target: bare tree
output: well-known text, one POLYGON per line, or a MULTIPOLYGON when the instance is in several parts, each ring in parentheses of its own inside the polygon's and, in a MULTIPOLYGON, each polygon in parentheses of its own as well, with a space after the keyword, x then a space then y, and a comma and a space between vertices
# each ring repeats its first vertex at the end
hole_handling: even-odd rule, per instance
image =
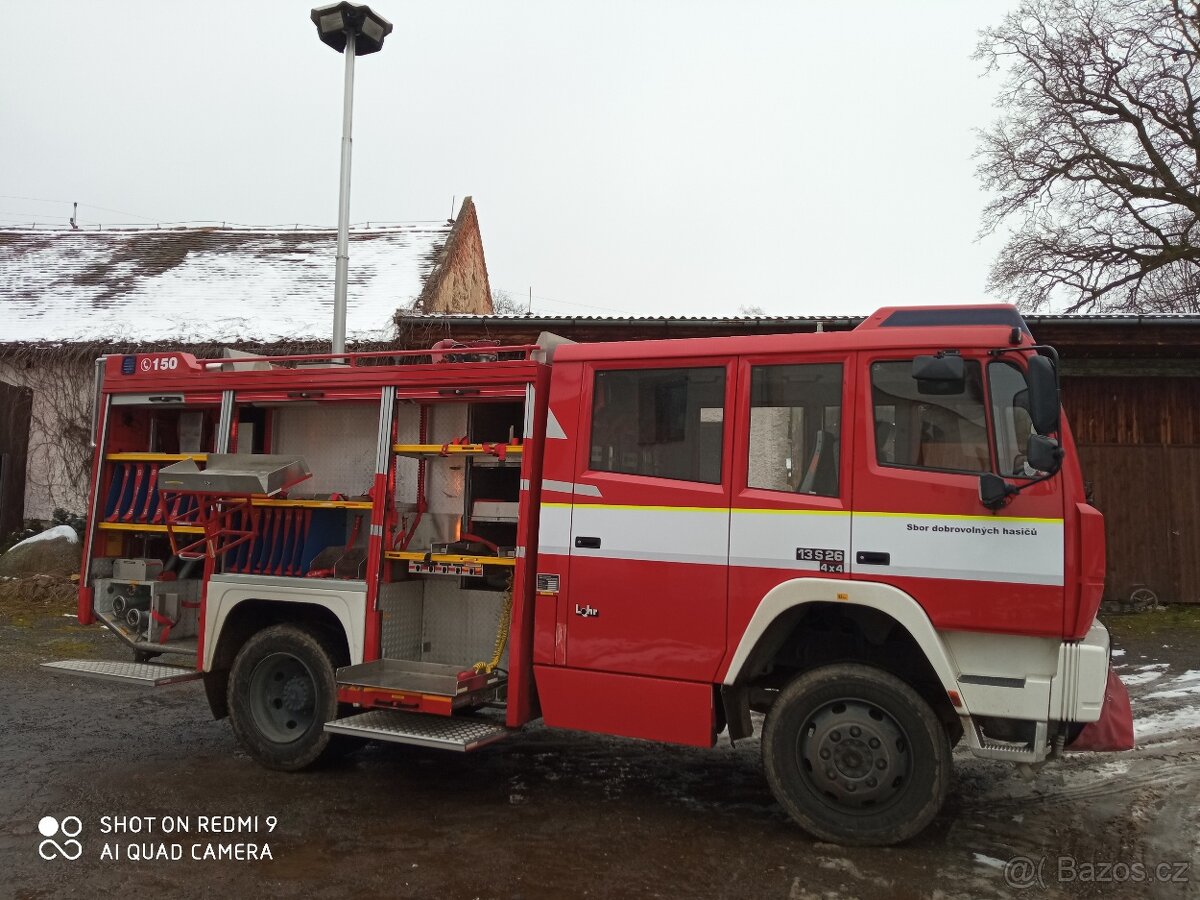
POLYGON ((493 288, 491 293, 492 307, 492 315, 512 317, 527 315, 527 309, 507 291, 497 288, 493 288))
POLYGON ((1195 0, 1025 0, 1001 25, 983 32, 976 57, 1005 74, 997 122, 981 136, 978 175, 993 196, 982 214, 985 234, 1009 224, 1012 233, 991 271, 988 286, 1030 309, 1051 306, 1068 311, 1198 311, 1197 289, 1200 284, 1200 134, 1197 105, 1200 94, 1200 4, 1195 0))

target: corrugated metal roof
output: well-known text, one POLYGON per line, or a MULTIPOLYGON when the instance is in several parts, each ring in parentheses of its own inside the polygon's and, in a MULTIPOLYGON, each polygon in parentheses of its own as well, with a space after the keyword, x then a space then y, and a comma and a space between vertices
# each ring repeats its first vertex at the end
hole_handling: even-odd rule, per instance
MULTIPOLYGON (((677 323, 716 326, 726 324, 752 325, 757 324, 776 326, 792 324, 813 326, 820 323, 853 327, 866 319, 867 315, 755 316, 710 317, 668 316, 663 317, 649 316, 544 315, 540 314, 515 316, 454 314, 413 314, 399 317, 404 320, 421 321, 440 321, 447 320, 465 324, 524 325, 543 323, 577 323, 603 326, 607 324, 620 325, 677 323)), ((1028 324, 1045 324, 1099 322, 1134 324, 1141 322, 1165 322, 1200 324, 1200 316, 1188 313, 1105 313, 1101 314, 1022 314, 1028 324)))
POLYGON ((410 314, 399 317, 405 320, 422 321, 451 321, 474 324, 492 323, 497 324, 511 323, 516 324, 536 322, 572 322, 595 324, 657 324, 674 322, 691 324, 698 323, 718 325, 730 323, 751 324, 757 322, 775 324, 792 322, 810 324, 834 322, 860 322, 867 316, 729 316, 725 317, 653 316, 544 315, 540 314, 515 316, 462 314, 410 314))
MULTIPOLYGON (((0 230, 0 342, 167 341, 181 343, 328 339, 331 335, 336 233, 334 229, 173 228, 91 231, 0 230)), ((451 223, 419 223, 378 228, 362 228, 351 231, 347 338, 358 341, 384 340, 392 337, 394 312, 417 298, 451 230, 451 223)))

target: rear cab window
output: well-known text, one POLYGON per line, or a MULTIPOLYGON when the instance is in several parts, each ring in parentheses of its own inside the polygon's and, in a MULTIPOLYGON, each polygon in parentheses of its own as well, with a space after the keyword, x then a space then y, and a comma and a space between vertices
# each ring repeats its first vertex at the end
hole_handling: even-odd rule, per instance
POLYGON ((807 363, 778 365, 755 365, 750 368, 750 394, 747 487, 759 489, 831 497, 840 496, 840 456, 843 371, 841 363, 807 363))
POLYGON ((595 371, 588 461, 591 471, 644 476, 716 485, 722 483, 723 471, 726 383, 727 375, 725 366, 630 369, 603 369, 595 371))

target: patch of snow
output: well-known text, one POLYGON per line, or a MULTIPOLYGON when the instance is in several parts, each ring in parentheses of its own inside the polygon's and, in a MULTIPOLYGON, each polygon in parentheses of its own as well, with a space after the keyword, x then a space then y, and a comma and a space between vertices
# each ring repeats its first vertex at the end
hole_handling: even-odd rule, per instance
POLYGON ((877 876, 870 876, 863 872, 852 860, 845 858, 834 858, 821 856, 816 858, 818 865, 822 868, 843 873, 857 879, 869 882, 884 888, 892 886, 890 881, 877 876))
POLYGON ((1200 694, 1200 670, 1189 670, 1183 674, 1163 684, 1161 689, 1146 695, 1141 699, 1177 699, 1200 694))
POLYGON ((1154 735, 1163 734, 1190 728, 1200 728, 1200 706, 1192 706, 1135 719, 1134 725, 1135 737, 1139 741, 1154 735))
POLYGON ((978 852, 974 852, 973 855, 976 863, 1000 870, 1004 870, 1005 866, 1005 862, 978 852))
POLYGON ((1139 667, 1137 671, 1130 674, 1124 674, 1120 676, 1121 680, 1127 687, 1150 683, 1164 676, 1169 664, 1162 663, 1139 667))
POLYGON ((78 543, 79 539, 77 534, 74 529, 67 525, 57 525, 38 534, 24 540, 15 545, 9 549, 14 549, 42 541, 65 538, 71 543, 78 543))
POLYGON ((1097 766, 1089 767, 1085 774, 1089 777, 1083 780, 1089 781, 1104 780, 1126 774, 1129 771, 1131 763, 1127 760, 1113 760, 1097 766))
POLYGON ((1113 649, 1111 652, 1111 656, 1115 658, 1120 657, 1125 655, 1126 651, 1123 649, 1113 649))

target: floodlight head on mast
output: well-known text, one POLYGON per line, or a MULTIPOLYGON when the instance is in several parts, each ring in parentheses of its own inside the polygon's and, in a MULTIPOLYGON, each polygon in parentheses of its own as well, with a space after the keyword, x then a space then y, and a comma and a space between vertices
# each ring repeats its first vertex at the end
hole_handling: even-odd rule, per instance
POLYGON ((311 19, 316 26, 321 40, 340 53, 344 51, 350 36, 354 36, 354 56, 360 56, 376 52, 382 49, 384 39, 393 29, 393 25, 366 5, 343 1, 313 8, 310 15, 311 19))

